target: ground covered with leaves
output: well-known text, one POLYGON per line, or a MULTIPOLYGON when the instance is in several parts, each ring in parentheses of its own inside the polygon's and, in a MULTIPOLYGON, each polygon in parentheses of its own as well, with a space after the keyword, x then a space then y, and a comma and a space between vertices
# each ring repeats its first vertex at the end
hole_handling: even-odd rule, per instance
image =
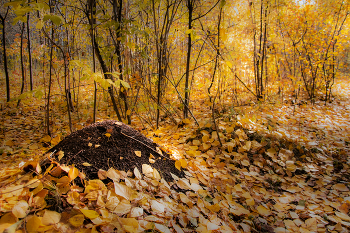
POLYGON ((348 232, 350 228, 349 141, 350 104, 348 97, 350 91, 348 82, 342 82, 335 88, 337 100, 324 106, 320 103, 315 105, 283 103, 279 106, 266 104, 238 108, 231 112, 218 115, 216 128, 212 121, 211 111, 199 106, 194 108, 194 115, 199 116, 199 126, 188 119, 177 125, 167 125, 155 131, 143 131, 149 137, 142 142, 147 146, 139 143, 143 137, 128 134, 115 123, 111 129, 109 124, 90 126, 91 135, 75 133, 82 138, 76 141, 71 136, 67 137, 76 148, 103 150, 103 146, 110 148, 118 148, 112 138, 123 137, 131 143, 132 150, 127 150, 128 146, 120 144, 119 149, 111 152, 116 153, 113 160, 131 161, 139 166, 121 167, 104 160, 92 153, 90 157, 83 156, 73 162, 68 159, 80 156, 79 151, 68 151, 64 143, 58 144, 60 137, 48 138, 38 132, 41 126, 40 117, 35 111, 18 111, 7 106, 1 113, 2 151, 0 169, 0 232, 70 232, 265 232, 348 232), (159 154, 169 154, 174 159, 172 168, 155 165, 164 159, 159 154), (86 179, 92 166, 98 175, 86 179), (45 154, 51 144, 57 149, 45 154), (122 132, 128 136, 116 135, 122 132))

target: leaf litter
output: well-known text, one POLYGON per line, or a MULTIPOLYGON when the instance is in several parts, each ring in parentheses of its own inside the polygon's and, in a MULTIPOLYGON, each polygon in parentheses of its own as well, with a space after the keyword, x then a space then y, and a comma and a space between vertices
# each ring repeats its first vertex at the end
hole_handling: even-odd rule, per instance
MULTIPOLYGON (((174 163, 174 169, 183 171, 186 176, 180 177, 173 174, 171 179, 165 180, 161 169, 148 161, 159 152, 144 153, 144 148, 132 151, 135 160, 141 157, 147 158, 147 162, 138 167, 124 171, 113 168, 99 171, 94 179, 87 180, 83 170, 92 166, 84 166, 77 170, 78 164, 65 164, 60 161, 51 161, 50 165, 41 166, 37 154, 34 159, 25 163, 20 167, 13 165, 16 158, 8 158, 5 152, 1 157, 3 164, 10 165, 0 171, 0 231, 14 232, 24 226, 27 232, 61 231, 68 232, 142 232, 147 231, 172 232, 348 232, 350 225, 349 211, 350 207, 348 143, 348 122, 349 110, 343 102, 329 106, 311 108, 286 105, 280 110, 272 110, 268 105, 262 106, 251 114, 247 108, 245 114, 234 119, 223 115, 219 120, 219 134, 212 123, 210 115, 204 114, 199 128, 187 120, 180 127, 168 126, 151 133, 154 142, 164 145, 169 153, 177 159, 174 163), (220 136, 223 146, 218 141, 220 136)), ((56 156, 62 156, 61 160, 69 158, 68 153, 59 152, 56 156)), ((98 149, 104 146, 101 142, 89 142, 100 146, 91 148, 98 149)), ((113 137, 113 133, 108 132, 108 136, 104 135, 106 142, 113 137)), ((11 147, 12 143, 5 143, 7 147, 11 147)), ((91 165, 91 161, 83 161, 91 165)))

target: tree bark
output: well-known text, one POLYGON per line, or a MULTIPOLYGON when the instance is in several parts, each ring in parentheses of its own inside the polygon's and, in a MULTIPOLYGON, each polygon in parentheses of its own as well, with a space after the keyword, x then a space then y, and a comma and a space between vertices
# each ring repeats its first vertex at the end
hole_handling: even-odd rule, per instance
POLYGON ((190 69, 191 51, 192 43, 191 39, 191 35, 192 23, 193 9, 194 1, 190 0, 187 0, 187 7, 189 16, 188 21, 188 29, 190 33, 188 35, 187 53, 186 68, 185 87, 185 91, 184 110, 184 118, 186 118, 188 117, 189 105, 190 100, 189 99, 189 75, 190 69))
MULTIPOLYGON (((28 44, 27 42, 28 50, 29 66, 30 83, 30 89, 32 92, 33 88, 33 81, 32 68, 32 64, 31 47, 30 30, 30 16, 28 12, 27 15, 27 36, 28 44)), ((28 0, 28 4, 29 2, 29 0, 28 0)))
POLYGON ((2 28, 2 39, 3 49, 4 67, 5 71, 6 87, 7 96, 6 97, 8 103, 10 100, 10 87, 9 78, 8 67, 6 49, 6 38, 5 34, 6 30, 6 25, 5 21, 9 11, 9 7, 8 7, 6 12, 4 16, 0 15, 0 17, 1 23, 3 27, 2 28))
MULTIPOLYGON (((21 34, 20 51, 20 55, 21 71, 22 78, 21 89, 21 94, 22 94, 24 90, 25 80, 25 75, 23 56, 23 37, 25 25, 26 24, 22 23, 21 34)), ((17 107, 19 107, 19 106, 21 99, 19 99, 17 103, 17 107)))

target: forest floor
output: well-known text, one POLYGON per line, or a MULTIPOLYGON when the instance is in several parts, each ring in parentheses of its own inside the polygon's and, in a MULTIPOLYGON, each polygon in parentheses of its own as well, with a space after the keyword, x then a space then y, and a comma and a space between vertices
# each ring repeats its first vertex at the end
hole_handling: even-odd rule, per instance
MULTIPOLYGON (((13 106, 2 106, 0 133, 1 150, 0 163, 0 232, 7 228, 13 232, 25 225, 27 231, 106 232, 118 229, 122 232, 141 232, 145 231, 174 232, 341 232, 350 231, 350 168, 350 81, 341 79, 334 87, 335 100, 325 106, 322 101, 314 105, 266 104, 236 108, 217 117, 219 137, 212 122, 211 110, 202 108, 201 103, 194 103, 194 115, 199 117, 199 127, 191 120, 178 125, 170 125, 145 132, 152 139, 166 148, 177 159, 176 168, 185 172, 186 178, 174 177, 174 181, 169 183, 159 177, 159 173, 149 167, 129 173, 114 170, 104 175, 113 181, 106 185, 98 180, 86 182, 84 190, 72 181, 81 174, 73 167, 61 167, 62 172, 49 177, 39 174, 41 170, 36 163, 49 148, 42 146, 49 143, 57 144, 61 137, 51 139, 44 135, 43 116, 35 102, 18 109, 13 106), (22 174, 23 167, 28 168, 29 163, 38 175, 22 174), (58 210, 51 206, 65 207, 58 210)), ((69 132, 62 122, 60 130, 69 132)), ((137 124, 134 128, 143 128, 137 124)))

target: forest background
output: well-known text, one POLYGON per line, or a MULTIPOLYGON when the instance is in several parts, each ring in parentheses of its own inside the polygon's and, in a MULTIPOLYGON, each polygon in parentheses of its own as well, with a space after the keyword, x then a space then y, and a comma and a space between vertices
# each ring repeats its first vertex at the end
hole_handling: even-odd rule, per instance
POLYGON ((293 141, 297 147, 317 147, 322 153, 337 154, 337 161, 346 158, 349 151, 348 112, 347 104, 349 63, 349 1, 312 0, 273 0, 236 1, 230 0, 207 1, 189 0, 99 0, 77 1, 39 0, 34 1, 1 1, 0 13, 2 46, 0 50, 1 76, 0 102, 2 122, 0 140, 2 144, 0 154, 14 154, 16 161, 31 157, 33 153, 40 154, 69 134, 89 124, 106 119, 115 119, 130 125, 159 142, 170 147, 174 146, 182 153, 189 149, 188 138, 198 129, 208 127, 216 131, 217 143, 201 145, 202 150, 207 151, 212 146, 231 147, 223 138, 238 125, 261 134, 293 141))
POLYGON ((332 89, 336 78, 346 78, 348 71, 348 27, 347 23, 348 3, 343 1, 237 1, 190 1, 90 2, 65 2, 53 1, 33 2, 13 1, 4 3, 1 12, 2 45, 1 49, 2 81, 6 89, 2 94, 2 106, 15 102, 17 107, 25 107, 36 99, 40 104, 43 121, 37 129, 51 136, 68 133, 80 128, 86 121, 90 123, 107 116, 129 124, 140 124, 156 129, 169 123, 177 123, 186 118, 196 120, 202 110, 213 109, 213 118, 229 113, 230 117, 239 115, 239 106, 258 106, 262 103, 270 103, 280 106, 286 103, 299 103, 303 101, 313 104, 326 105, 332 101, 332 89))

